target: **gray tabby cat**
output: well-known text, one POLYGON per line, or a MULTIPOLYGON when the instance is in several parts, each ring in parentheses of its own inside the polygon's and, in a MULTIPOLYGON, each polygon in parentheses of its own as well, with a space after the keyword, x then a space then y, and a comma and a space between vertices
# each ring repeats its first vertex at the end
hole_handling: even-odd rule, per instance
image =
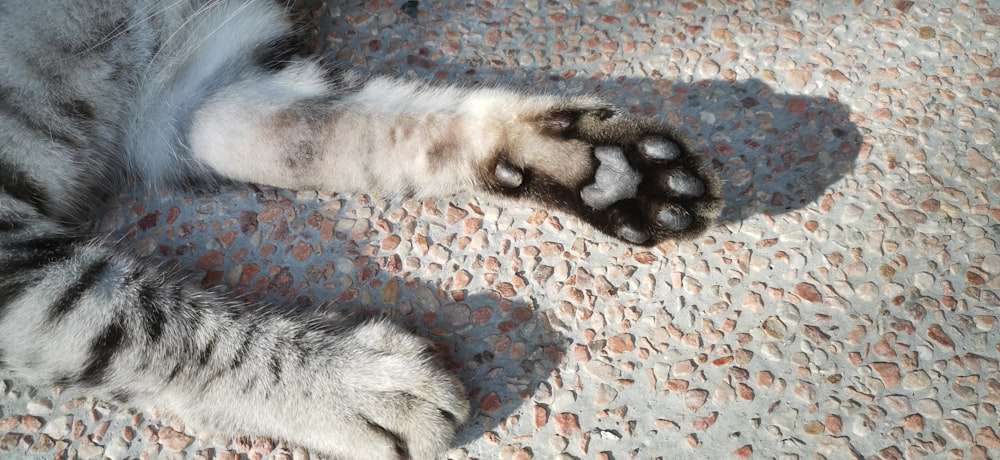
POLYGON ((528 202, 574 214, 604 232, 640 246, 697 235, 709 226, 722 207, 718 179, 659 122, 631 117, 593 97, 527 96, 499 89, 442 87, 382 77, 365 79, 308 54, 285 6, 272 0, 76 0, 28 1, 0 0, 0 365, 31 382, 71 386, 137 406, 156 405, 178 416, 199 432, 225 436, 256 434, 276 437, 338 458, 433 458, 445 450, 470 409, 459 380, 438 363, 427 341, 383 320, 348 326, 334 318, 300 318, 265 310, 250 313, 225 297, 189 284, 116 246, 87 236, 97 208, 126 181, 138 178, 155 187, 229 179, 293 188, 425 197, 469 191, 498 199, 528 202))

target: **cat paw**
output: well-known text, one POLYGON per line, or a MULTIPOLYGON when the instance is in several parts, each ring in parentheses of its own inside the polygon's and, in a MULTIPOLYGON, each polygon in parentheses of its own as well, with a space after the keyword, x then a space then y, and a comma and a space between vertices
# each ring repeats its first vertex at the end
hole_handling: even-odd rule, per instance
POLYGON ((539 116, 526 117, 526 127, 485 166, 481 175, 488 189, 503 196, 529 200, 576 215, 600 231, 633 244, 651 246, 668 239, 688 239, 703 233, 720 213, 723 203, 717 174, 689 150, 667 126, 650 119, 631 117, 609 107, 590 102, 547 111, 539 116))
POLYGON ((447 369, 429 341, 385 321, 374 321, 357 326, 345 338, 344 348, 349 356, 331 364, 339 375, 350 376, 332 386, 338 390, 334 397, 340 407, 336 426, 331 429, 339 435, 326 434, 320 442, 324 445, 318 450, 347 458, 396 459, 435 459, 448 450, 458 428, 467 420, 470 407, 463 387, 456 375, 447 369))

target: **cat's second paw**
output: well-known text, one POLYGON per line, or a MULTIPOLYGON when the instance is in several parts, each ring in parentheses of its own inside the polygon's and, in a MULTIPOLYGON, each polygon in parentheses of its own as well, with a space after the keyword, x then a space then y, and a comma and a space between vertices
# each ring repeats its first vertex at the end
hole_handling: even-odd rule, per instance
POLYGON ((667 239, 691 238, 705 231, 721 211, 723 202, 717 175, 683 145, 668 127, 652 120, 627 116, 613 109, 589 101, 572 106, 553 109, 523 119, 525 128, 501 149, 483 173, 487 188, 504 196, 527 199, 577 215, 600 231, 637 245, 651 246, 667 239))
POLYGON ((274 399, 275 407, 270 407, 267 419, 278 420, 275 436, 337 459, 394 460, 429 460, 441 457, 450 447, 456 432, 469 417, 470 406, 463 386, 456 375, 445 367, 431 342, 386 321, 369 321, 348 329, 333 326, 330 341, 319 345, 321 353, 329 353, 329 359, 321 362, 304 377, 294 383, 286 379, 280 394, 287 397, 274 399))
POLYGON ((353 331, 351 341, 360 347, 365 363, 357 372, 361 380, 351 383, 354 422, 360 433, 353 439, 356 452, 353 458, 377 458, 428 459, 436 457, 448 448, 456 431, 468 418, 469 406, 463 387, 456 375, 446 369, 428 340, 414 335, 384 321, 377 321, 362 325, 353 331), (396 456, 375 453, 388 446, 396 456))

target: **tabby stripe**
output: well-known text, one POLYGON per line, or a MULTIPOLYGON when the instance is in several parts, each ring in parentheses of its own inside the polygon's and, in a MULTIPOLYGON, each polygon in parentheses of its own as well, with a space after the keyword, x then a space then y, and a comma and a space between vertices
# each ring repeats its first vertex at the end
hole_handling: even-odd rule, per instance
POLYGON ((79 377, 79 381, 92 386, 101 384, 105 381, 108 370, 114 358, 127 341, 127 330, 118 322, 108 325, 90 345, 88 364, 79 377))
POLYGON ((183 358, 179 358, 178 362, 174 366, 167 378, 166 383, 172 383, 174 380, 180 373, 183 370, 184 364, 183 358))
POLYGON ((26 288, 29 284, 29 280, 23 279, 10 279, 0 276, 0 321, 2 321, 7 309, 12 302, 21 296, 26 288))
POLYGON ((213 335, 206 345, 199 354, 199 364, 202 368, 207 365, 214 351, 216 345, 217 339, 217 335, 213 335))
POLYGON ((256 323, 251 323, 248 330, 245 333, 243 343, 237 351, 232 363, 231 363, 230 368, 234 370, 238 369, 242 366, 250 351, 256 334, 260 330, 256 323))
POLYGON ((139 289, 138 295, 139 306, 144 329, 148 336, 150 344, 154 344, 158 342, 163 334, 166 318, 165 311, 156 303, 156 286, 144 284, 139 289))
POLYGON ((294 58, 303 58, 309 54, 308 48, 307 37, 302 34, 296 33, 291 33, 261 45, 254 51, 254 63, 262 69, 268 72, 278 72, 282 70, 292 63, 294 58))
MULTIPOLYGON (((77 136, 72 133, 55 129, 58 127, 41 123, 31 114, 27 113, 19 107, 17 103, 13 103, 9 101, 4 93, 0 92, 0 110, 4 110, 6 113, 19 120, 28 130, 33 131, 43 136, 47 135, 51 140, 70 148, 76 149, 81 147, 81 143, 77 136)), ((64 120, 54 120, 56 125, 72 125, 64 120)))
POLYGON ((24 229, 26 227, 26 223, 20 220, 0 220, 0 232, 10 232, 24 229))
POLYGON ((50 199, 47 192, 39 182, 21 169, 0 157, 0 191, 5 192, 14 198, 27 204, 33 207, 41 214, 45 214, 45 205, 50 199))
POLYGON ((73 99, 69 101, 62 101, 55 103, 55 106, 66 116, 80 122, 89 122, 97 119, 93 105, 86 101, 77 99, 73 99))
POLYGON ((110 264, 109 259, 101 259, 89 265, 78 279, 64 291, 57 301, 53 303, 48 313, 48 321, 56 321, 63 318, 79 305, 82 296, 88 290, 98 281, 110 264))
POLYGON ((276 384, 280 382, 281 378, 282 369, 281 360, 276 351, 271 357, 271 360, 269 368, 273 378, 273 383, 276 384))
POLYGON ((22 279, 13 279, 6 277, 0 277, 0 318, 2 318, 3 310, 7 305, 14 301, 18 297, 28 284, 28 280, 22 279))
POLYGON ((14 242, 4 244, 2 247, 9 250, 14 253, 19 253, 22 257, 39 256, 53 256, 58 259, 61 254, 67 252, 71 252, 75 249, 72 247, 80 243, 80 239, 76 237, 63 235, 54 235, 14 242))
POLYGON ((129 404, 134 396, 132 392, 123 389, 119 389, 111 393, 111 398, 116 401, 121 402, 119 403, 129 404))

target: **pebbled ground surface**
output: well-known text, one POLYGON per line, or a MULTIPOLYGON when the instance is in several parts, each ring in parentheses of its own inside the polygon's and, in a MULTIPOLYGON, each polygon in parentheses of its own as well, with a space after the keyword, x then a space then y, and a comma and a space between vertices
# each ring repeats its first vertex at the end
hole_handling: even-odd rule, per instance
MULTIPOLYGON (((528 1, 339 2, 326 10, 329 45, 339 57, 357 67, 447 82, 498 83, 543 91, 598 92, 633 112, 664 118, 721 172, 727 205, 718 225, 698 241, 639 249, 604 238, 572 217, 533 209, 498 208, 466 196, 421 202, 243 187, 197 196, 148 195, 117 200, 105 226, 152 256, 278 308, 384 311, 440 344, 468 386, 475 412, 450 458, 874 458, 1000 458, 1000 324, 1000 143, 997 139, 1000 80, 1000 9, 995 2, 744 2, 528 1)), ((183 422, 49 388, 32 388, 7 376, 0 385, 0 458, 184 458, 306 458, 307 452, 266 439, 206 440, 185 432, 183 422)))

